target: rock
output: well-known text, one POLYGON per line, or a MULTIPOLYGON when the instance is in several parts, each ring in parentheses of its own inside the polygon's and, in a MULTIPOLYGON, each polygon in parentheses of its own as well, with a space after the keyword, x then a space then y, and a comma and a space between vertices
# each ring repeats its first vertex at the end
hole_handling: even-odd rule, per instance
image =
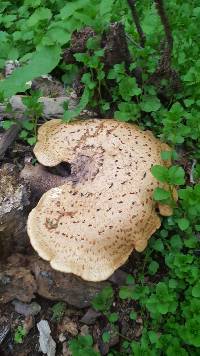
POLYGON ((37 322, 37 327, 39 331, 39 340, 40 348, 43 353, 43 354, 47 354, 47 356, 55 356, 56 354, 56 344, 52 337, 51 336, 51 331, 48 322, 45 320, 41 320, 38 324, 37 322))
POLYGON ((94 310, 95 309, 90 308, 84 315, 81 319, 80 322, 85 324, 90 325, 94 324, 98 317, 101 316, 101 313, 94 310))
POLYGON ((81 332, 79 333, 83 336, 89 335, 90 333, 89 327, 87 325, 83 325, 80 330, 81 332))
POLYGON ((22 267, 9 267, 9 265, 7 270, 0 271, 0 302, 4 303, 8 303, 14 299, 18 299, 23 302, 30 302, 35 295, 34 295, 37 289, 35 280, 29 269, 22 267))
POLYGON ((111 280, 111 282, 120 286, 126 284, 126 280, 127 280, 128 273, 125 272, 119 269, 115 271, 109 279, 110 282, 111 280))
MULTIPOLYGON (((38 101, 42 103, 43 105, 43 110, 42 117, 46 118, 47 119, 54 117, 55 118, 59 118, 63 116, 64 110, 63 106, 64 102, 68 102, 68 105, 69 109, 73 109, 77 106, 78 102, 77 96, 73 93, 69 95, 61 96, 55 98, 47 97, 40 97, 38 101)), ((24 114, 26 108, 22 101, 22 100, 24 96, 22 95, 13 95, 9 100, 10 106, 11 104, 12 109, 15 113, 15 117, 22 120, 25 115, 24 114)), ((10 113, 6 112, 6 105, 0 103, 0 117, 6 118, 5 117, 10 117, 10 113)))
POLYGON ((27 214, 25 213, 25 209, 29 204, 29 199, 30 193, 27 187, 19 177, 19 175, 15 166, 11 164, 4 164, 0 170, 0 237, 0 241, 1 259, 5 258, 12 252, 14 247, 16 251, 23 251, 28 245, 28 240, 26 232, 26 226, 27 214))
POLYGON ((64 317, 62 321, 62 325, 61 323, 60 328, 64 334, 66 332, 68 333, 72 335, 72 336, 76 336, 78 335, 78 331, 77 324, 69 318, 68 317, 64 317))
POLYGON ((62 332, 59 336, 59 340, 62 344, 65 340, 66 342, 66 338, 64 334, 62 332))
POLYGON ((109 285, 107 282, 89 282, 85 281, 78 277, 71 274, 63 273, 52 269, 48 262, 44 261, 37 256, 29 257, 30 264, 30 268, 33 273, 34 274, 37 286, 37 293, 41 296, 50 300, 63 301, 67 302, 69 304, 78 308, 84 308, 90 305, 91 302, 95 295, 99 293, 102 289, 109 285))
POLYGON ((7 77, 12 74, 15 69, 19 67, 20 67, 20 62, 17 60, 6 60, 5 62, 4 73, 5 77, 7 77))
POLYGON ((34 302, 33 302, 30 304, 26 304, 21 302, 17 300, 15 300, 11 303, 14 305, 15 309, 16 312, 22 315, 27 316, 31 315, 35 316, 36 315, 40 312, 41 308, 41 307, 38 303, 34 302))

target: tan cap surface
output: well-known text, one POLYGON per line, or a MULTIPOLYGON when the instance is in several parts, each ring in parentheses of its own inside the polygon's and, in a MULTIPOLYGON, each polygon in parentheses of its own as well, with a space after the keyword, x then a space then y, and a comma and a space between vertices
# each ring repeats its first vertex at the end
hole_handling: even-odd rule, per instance
POLYGON ((152 198, 153 191, 159 184, 150 172, 152 165, 163 164, 160 154, 163 149, 162 143, 153 136, 151 132, 140 130, 137 126, 112 120, 104 120, 92 119, 85 121, 76 121, 67 125, 60 120, 52 120, 44 124, 39 130, 38 142, 35 147, 34 152, 40 163, 47 166, 53 166, 63 162, 69 162, 71 166, 71 178, 64 185, 50 190, 43 195, 38 204, 31 212, 28 219, 28 232, 32 245, 41 257, 49 261, 54 269, 75 274, 86 280, 95 281, 105 280, 120 266, 125 263, 133 249, 140 251, 144 250, 150 237, 160 226, 160 219, 155 210, 155 203, 152 198))

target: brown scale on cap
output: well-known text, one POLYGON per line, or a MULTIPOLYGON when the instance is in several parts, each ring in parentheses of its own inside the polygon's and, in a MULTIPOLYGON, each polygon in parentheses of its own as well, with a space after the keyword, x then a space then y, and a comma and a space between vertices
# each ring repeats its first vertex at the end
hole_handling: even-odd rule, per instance
POLYGON ((75 274, 88 281, 99 281, 107 279, 118 267, 124 264, 133 250, 140 251, 144 250, 150 237, 160 226, 160 219, 156 211, 152 195, 158 183, 151 174, 151 167, 156 164, 164 164, 160 155, 162 150, 169 150, 168 146, 163 144, 153 136, 151 132, 140 130, 137 126, 112 120, 104 120, 92 119, 85 121, 75 121, 69 124, 65 124, 60 120, 52 120, 46 123, 39 128, 38 142, 34 148, 34 152, 39 162, 46 166, 55 166, 62 162, 67 162, 71 164, 71 176, 67 178, 64 184, 51 189, 44 194, 37 205, 31 212, 28 219, 28 232, 32 245, 42 258, 49 261, 53 268, 60 271, 75 274))

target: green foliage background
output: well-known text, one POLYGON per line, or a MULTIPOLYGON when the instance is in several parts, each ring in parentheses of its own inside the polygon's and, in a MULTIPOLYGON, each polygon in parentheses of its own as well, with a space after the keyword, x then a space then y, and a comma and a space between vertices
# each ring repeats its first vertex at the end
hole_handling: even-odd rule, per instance
MULTIPOLYGON (((64 119, 68 121, 77 115, 88 104, 92 106, 99 105, 103 114, 108 113, 111 103, 102 99, 101 94, 106 80, 116 80, 116 85, 111 89, 112 101, 116 106, 115 117, 123 121, 135 121, 143 128, 150 128, 158 137, 167 142, 178 152, 185 152, 190 163, 195 162, 193 173, 196 184, 190 184, 188 175, 184 178, 183 168, 179 167, 180 156, 174 155, 176 162, 170 171, 164 172, 162 167, 154 168, 154 176, 159 180, 168 182, 173 187, 179 185, 179 200, 175 207, 173 216, 163 219, 162 227, 150 241, 148 248, 144 253, 142 265, 138 266, 136 274, 129 279, 124 287, 120 289, 119 295, 122 300, 130 300, 134 306, 130 315, 133 325, 137 316, 143 317, 144 325, 141 336, 138 340, 124 341, 122 337, 121 351, 111 350, 109 355, 119 355, 154 356, 162 355, 173 356, 200 355, 200 258, 199 254, 200 224, 200 166, 198 162, 200 155, 200 122, 199 118, 200 106, 200 33, 198 24, 200 20, 200 5, 198 0, 167 0, 165 4, 174 40, 172 66, 179 74, 182 82, 180 92, 172 92, 168 81, 164 79, 161 85, 168 99, 166 103, 162 101, 153 85, 145 84, 147 78, 156 70, 162 51, 161 43, 164 37, 164 31, 153 1, 148 0, 136 1, 142 28, 146 35, 146 43, 144 49, 140 46, 137 32, 127 2, 123 0, 75 0, 71 1, 57 0, 25 0, 23 1, 0 1, 0 68, 3 69, 6 60, 18 58, 23 65, 7 79, 0 82, 1 97, 7 98, 18 92, 23 92, 26 88, 26 82, 40 75, 49 73, 56 68, 60 68, 64 73, 62 78, 65 85, 70 85, 80 63, 88 68, 82 79, 85 89, 78 108, 75 112, 65 111, 64 119), (123 64, 116 65, 111 69, 106 78, 101 61, 103 53, 98 45, 88 43, 94 54, 76 54, 76 65, 65 65, 61 59, 62 50, 70 45, 71 34, 76 30, 89 25, 100 35, 109 23, 120 20, 125 26, 129 47, 133 60, 131 70, 138 66, 142 68, 143 86, 139 88, 135 79, 127 75, 123 64), (95 102, 94 91, 99 88, 99 97, 95 102)), ((113 298, 113 292, 109 290, 94 301, 94 307, 104 313, 113 327, 118 323, 118 317, 109 301, 113 298)), ((92 337, 80 338, 71 342, 72 355, 98 355, 93 349, 92 337)), ((164 202, 172 197, 163 190, 154 192, 154 199, 164 202)), ((35 130, 37 124, 26 124, 23 130, 35 130)), ((35 142, 34 132, 30 138, 30 144, 35 142)), ((107 333, 104 337, 105 343, 109 338, 107 333)), ((33 107, 37 107, 37 103, 33 100, 33 107)))

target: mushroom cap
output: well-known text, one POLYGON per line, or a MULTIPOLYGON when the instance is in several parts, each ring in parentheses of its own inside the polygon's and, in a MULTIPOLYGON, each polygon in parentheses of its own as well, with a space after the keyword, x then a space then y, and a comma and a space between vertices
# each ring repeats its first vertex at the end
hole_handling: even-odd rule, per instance
POLYGON ((35 154, 39 162, 46 166, 53 166, 63 162, 71 163, 71 175, 63 185, 51 189, 44 194, 37 205, 31 212, 28 219, 28 232, 32 246, 44 260, 48 260, 53 268, 60 271, 75 274, 89 281, 99 281, 107 279, 116 269, 126 262, 133 249, 140 252, 144 250, 150 237, 160 226, 160 219, 156 211, 152 195, 155 188, 162 185, 151 175, 151 166, 158 164, 166 164, 161 158, 163 144, 148 131, 142 131, 138 126, 109 119, 102 120, 94 119, 77 121, 67 124, 55 118, 41 126, 39 130, 38 141, 34 149, 35 154))

